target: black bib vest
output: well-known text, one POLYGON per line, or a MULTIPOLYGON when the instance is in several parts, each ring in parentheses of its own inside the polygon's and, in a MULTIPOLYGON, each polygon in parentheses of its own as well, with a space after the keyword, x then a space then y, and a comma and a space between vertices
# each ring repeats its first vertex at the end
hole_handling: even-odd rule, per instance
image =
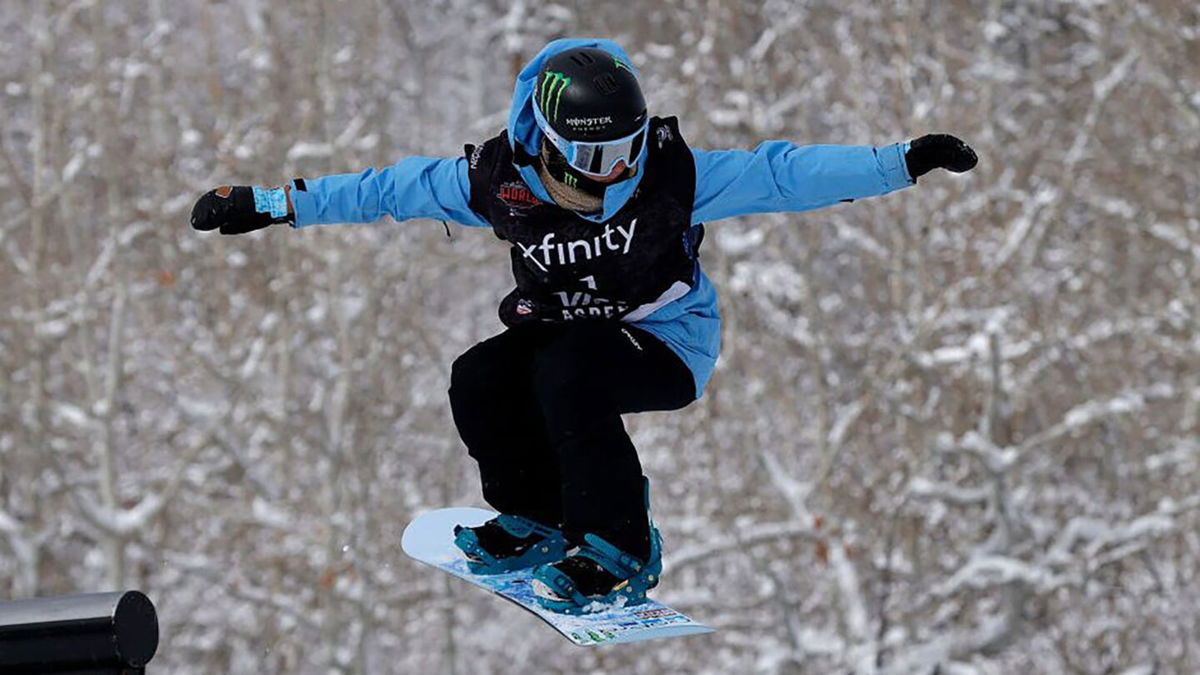
POLYGON ((471 208, 491 224, 496 235, 512 244, 511 258, 516 287, 500 304, 499 317, 507 327, 528 321, 566 321, 588 319, 636 321, 689 290, 693 282, 703 227, 690 224, 695 190, 695 167, 691 152, 679 133, 675 117, 651 119, 644 176, 631 198, 609 221, 595 223, 555 204, 540 201, 525 183, 513 161, 528 165, 538 160, 520 150, 515 158, 506 131, 478 146, 467 146, 471 208))

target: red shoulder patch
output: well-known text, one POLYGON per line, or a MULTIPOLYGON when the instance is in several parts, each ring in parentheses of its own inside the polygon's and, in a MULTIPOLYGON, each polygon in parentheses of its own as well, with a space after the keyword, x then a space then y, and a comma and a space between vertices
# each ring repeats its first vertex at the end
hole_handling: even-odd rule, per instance
POLYGON ((499 189, 498 196, 502 201, 511 207, 516 208, 530 208, 535 206, 542 205, 542 201, 537 198, 532 192, 529 187, 522 182, 506 182, 501 185, 499 189))

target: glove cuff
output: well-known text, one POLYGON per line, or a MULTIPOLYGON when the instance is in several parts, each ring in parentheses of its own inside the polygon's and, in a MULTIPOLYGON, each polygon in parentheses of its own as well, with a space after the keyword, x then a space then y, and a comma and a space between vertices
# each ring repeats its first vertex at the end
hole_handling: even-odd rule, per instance
POLYGON ((279 223, 294 223, 294 217, 288 207, 288 197, 283 187, 265 188, 254 186, 252 190, 255 212, 270 216, 272 224, 279 223))

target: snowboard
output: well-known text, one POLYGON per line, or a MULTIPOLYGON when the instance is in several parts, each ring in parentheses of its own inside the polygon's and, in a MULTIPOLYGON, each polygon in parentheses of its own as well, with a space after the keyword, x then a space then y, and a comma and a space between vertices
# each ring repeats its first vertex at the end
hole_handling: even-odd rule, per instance
POLYGON ((454 544, 454 529, 455 525, 478 526, 497 515, 494 511, 472 507, 454 507, 425 512, 412 521, 403 532, 401 544, 404 553, 415 560, 440 569, 479 587, 493 592, 523 608, 549 624, 575 645, 590 646, 635 642, 652 639, 710 633, 712 629, 667 606, 652 600, 631 607, 615 607, 599 612, 580 615, 559 614, 543 608, 538 604, 531 585, 533 568, 496 575, 477 575, 470 572, 462 553, 454 544))

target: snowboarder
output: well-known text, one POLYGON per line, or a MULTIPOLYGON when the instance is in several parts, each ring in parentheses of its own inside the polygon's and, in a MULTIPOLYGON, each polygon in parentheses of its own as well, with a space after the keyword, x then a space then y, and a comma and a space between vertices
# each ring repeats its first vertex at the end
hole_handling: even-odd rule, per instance
POLYGON ((700 396, 718 358, 720 322, 714 288, 701 269, 698 257, 704 222, 753 213, 807 210, 896 191, 936 167, 962 173, 976 166, 976 154, 958 138, 940 133, 886 146, 801 146, 782 140, 764 142, 754 150, 694 150, 685 143, 675 117, 649 117, 635 68, 619 45, 604 39, 564 39, 550 43, 519 72, 506 131, 452 158, 409 157, 386 169, 290 181, 282 187, 224 186, 202 195, 192 213, 192 227, 235 235, 282 222, 298 228, 318 224, 373 222, 386 214, 398 220, 423 217, 488 228, 510 244, 515 289, 500 303, 499 315, 507 330, 466 350, 453 364, 449 398, 458 433, 479 467, 484 499, 502 515, 480 526, 456 529, 456 541, 475 573, 488 574, 532 567, 539 602, 555 611, 579 613, 595 601, 639 603, 661 572, 661 544, 648 515, 647 483, 621 417, 625 413, 681 409, 700 396))

